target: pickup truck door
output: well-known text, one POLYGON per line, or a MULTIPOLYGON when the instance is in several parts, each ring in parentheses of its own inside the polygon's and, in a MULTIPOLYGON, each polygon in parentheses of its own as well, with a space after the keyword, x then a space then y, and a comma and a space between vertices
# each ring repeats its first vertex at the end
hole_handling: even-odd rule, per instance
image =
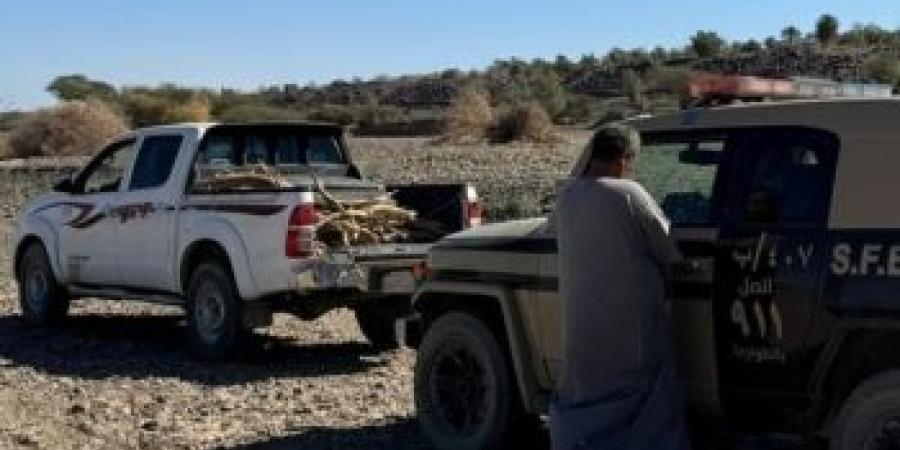
POLYGON ((74 183, 75 188, 65 201, 57 205, 63 208, 63 221, 59 225, 59 250, 68 282, 97 285, 119 284, 121 278, 118 262, 118 249, 115 244, 116 222, 111 216, 113 208, 119 199, 124 178, 132 163, 136 146, 136 139, 127 139, 110 144, 79 174, 74 183))
POLYGON ((161 291, 176 292, 174 269, 178 206, 184 190, 186 171, 181 169, 190 165, 189 156, 182 150, 188 141, 187 137, 177 132, 163 134, 146 135, 141 141, 127 186, 113 209, 116 218, 115 223, 117 228, 116 243, 122 275, 121 285, 125 287, 161 291))

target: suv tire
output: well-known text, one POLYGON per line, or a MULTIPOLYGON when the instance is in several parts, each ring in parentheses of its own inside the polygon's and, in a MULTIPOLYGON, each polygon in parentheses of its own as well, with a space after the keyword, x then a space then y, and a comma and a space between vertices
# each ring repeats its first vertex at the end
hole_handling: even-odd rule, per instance
POLYGON ((218 260, 206 260, 198 265, 192 272, 188 286, 186 303, 188 320, 188 338, 191 351, 199 358, 207 360, 220 360, 232 357, 247 333, 242 322, 242 304, 229 267, 218 260))
POLYGON ((61 322, 67 315, 70 302, 68 294, 64 288, 58 283, 54 274, 46 251, 43 245, 39 243, 32 243, 27 246, 22 255, 18 276, 18 285, 20 306, 23 320, 28 324, 42 326, 50 325, 61 322))
POLYGON ((391 350, 399 348, 395 330, 395 324, 397 319, 404 317, 411 311, 409 297, 383 297, 385 298, 369 299, 364 303, 354 308, 355 316, 360 329, 363 334, 373 347, 380 350, 391 350))
POLYGON ((418 351, 414 382, 415 404, 420 427, 435 448, 442 450, 483 450, 501 448, 511 443, 512 433, 529 434, 518 427, 523 417, 512 369, 497 337, 484 322, 469 314, 454 312, 440 317, 429 327, 418 351))
POLYGON ((836 420, 830 438, 830 450, 886 450, 900 447, 900 371, 895 370, 883 373, 870 378, 855 389, 844 403, 836 420))

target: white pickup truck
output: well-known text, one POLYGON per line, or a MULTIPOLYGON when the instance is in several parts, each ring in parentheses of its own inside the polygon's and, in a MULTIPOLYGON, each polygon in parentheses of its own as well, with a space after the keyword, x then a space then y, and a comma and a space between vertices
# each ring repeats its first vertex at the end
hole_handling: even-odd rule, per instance
POLYGON ((27 204, 18 219, 14 239, 14 272, 18 281, 23 319, 32 324, 47 325, 65 318, 70 300, 82 297, 144 300, 185 306, 190 347, 199 357, 212 359, 230 356, 250 329, 270 325, 272 312, 289 312, 309 321, 338 306, 354 308, 363 333, 376 346, 394 345, 393 322, 407 309, 416 271, 430 244, 441 236, 481 223, 481 209, 473 187, 465 184, 385 186, 366 180, 352 160, 339 126, 294 123, 245 125, 193 124, 162 126, 133 131, 113 141, 79 173, 58 183, 53 191, 27 204), (358 201, 389 193, 399 205, 430 221, 432 237, 362 246, 336 246, 323 251, 315 231, 316 210, 326 201, 358 201), (229 174, 247 174, 254 167, 264 168, 264 175, 277 175, 278 184, 266 176, 231 177, 226 184, 210 182, 229 174))

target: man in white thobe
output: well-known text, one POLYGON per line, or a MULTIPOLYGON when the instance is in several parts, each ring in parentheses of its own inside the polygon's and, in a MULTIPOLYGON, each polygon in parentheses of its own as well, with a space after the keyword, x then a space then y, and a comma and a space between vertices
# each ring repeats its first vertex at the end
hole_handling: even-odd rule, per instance
POLYGON ((682 387, 676 372, 672 337, 663 305, 665 269, 680 258, 669 232, 669 223, 652 197, 637 183, 629 179, 640 148, 640 136, 632 129, 620 125, 600 129, 589 144, 590 161, 585 172, 568 183, 558 197, 554 216, 559 250, 560 289, 563 312, 563 340, 564 362, 551 409, 551 439, 554 450, 589 449, 628 450, 685 450, 689 448, 685 424, 682 387))

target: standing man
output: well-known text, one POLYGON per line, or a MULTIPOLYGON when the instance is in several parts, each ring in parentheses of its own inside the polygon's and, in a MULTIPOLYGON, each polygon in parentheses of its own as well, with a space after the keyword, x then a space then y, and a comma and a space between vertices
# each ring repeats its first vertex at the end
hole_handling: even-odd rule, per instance
POLYGON ((558 197, 555 218, 559 252, 560 292, 563 305, 563 338, 564 364, 551 410, 551 439, 554 450, 590 449, 595 450, 687 450, 689 446, 684 417, 682 388, 676 372, 672 337, 663 305, 665 269, 681 257, 669 235, 669 224, 655 201, 638 183, 629 180, 641 145, 638 132, 623 125, 600 128, 589 145, 590 159, 586 171, 569 182, 558 197))

